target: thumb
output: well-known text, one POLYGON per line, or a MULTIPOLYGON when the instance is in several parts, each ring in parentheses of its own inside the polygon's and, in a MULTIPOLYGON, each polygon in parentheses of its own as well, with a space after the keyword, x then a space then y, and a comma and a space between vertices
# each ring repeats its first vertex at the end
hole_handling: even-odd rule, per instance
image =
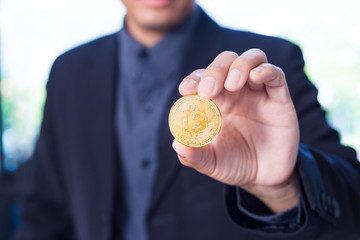
POLYGON ((198 171, 209 176, 213 174, 215 167, 214 160, 215 159, 210 157, 209 150, 209 145, 199 148, 194 148, 188 147, 178 142, 178 141, 174 139, 172 146, 178 155, 179 161, 184 165, 193 168, 198 171))

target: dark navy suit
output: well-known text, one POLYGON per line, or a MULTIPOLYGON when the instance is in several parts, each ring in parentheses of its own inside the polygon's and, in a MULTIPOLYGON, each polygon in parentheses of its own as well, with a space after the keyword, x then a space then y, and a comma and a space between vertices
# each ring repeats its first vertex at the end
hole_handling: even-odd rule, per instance
MULTIPOLYGON (((260 48, 267 54, 269 62, 282 68, 285 73, 299 119, 301 142, 297 167, 300 181, 304 215, 304 226, 294 232, 281 228, 261 230, 237 208, 234 188, 224 185, 180 164, 171 146, 173 138, 168 129, 166 113, 162 119, 163 128, 157 139, 160 143, 158 168, 147 220, 150 240, 186 240, 278 239, 339 239, 339 235, 346 239, 354 239, 360 228, 360 168, 353 150, 340 145, 337 133, 327 125, 324 113, 316 99, 317 92, 303 72, 304 63, 299 48, 281 39, 225 29, 218 26, 202 12, 197 30, 182 66, 181 77, 185 77, 193 70, 206 67, 216 55, 225 50, 230 50, 241 53, 251 48, 260 48)), ((78 47, 62 55, 55 61, 51 71, 47 87, 48 92, 41 132, 33 159, 36 164, 34 185, 24 204, 23 225, 17 239, 69 239, 92 240, 120 239, 124 212, 122 179, 116 145, 114 114, 118 59, 118 41, 115 33, 78 47)), ((173 97, 168 102, 165 114, 179 95, 175 87, 173 97)))

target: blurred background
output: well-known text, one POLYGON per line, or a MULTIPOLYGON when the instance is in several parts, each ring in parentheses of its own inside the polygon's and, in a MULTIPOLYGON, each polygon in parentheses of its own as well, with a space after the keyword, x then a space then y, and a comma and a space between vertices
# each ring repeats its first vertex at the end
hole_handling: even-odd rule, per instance
MULTIPOLYGON (((7 240, 18 225, 19 197, 26 191, 33 168, 25 162, 32 153, 42 118, 42 109, 46 95, 45 86, 52 62, 62 52, 79 44, 99 36, 117 31, 122 25, 122 19, 125 11, 119 0, 0 0, 0 75, 1 121, 0 202, 0 240, 7 240)), ((297 44, 302 48, 306 63, 306 73, 319 89, 319 100, 328 113, 327 118, 334 127, 341 132, 343 144, 349 145, 360 151, 360 106, 360 18, 357 0, 336 1, 332 0, 306 0, 298 1, 276 0, 271 1, 265 0, 250 1, 234 0, 197 0, 198 4, 220 24, 227 27, 283 37, 297 44)))

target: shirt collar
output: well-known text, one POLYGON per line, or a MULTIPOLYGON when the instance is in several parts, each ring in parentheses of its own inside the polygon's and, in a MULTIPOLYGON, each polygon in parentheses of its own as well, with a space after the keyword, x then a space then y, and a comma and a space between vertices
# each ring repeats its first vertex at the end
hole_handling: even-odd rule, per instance
POLYGON ((126 61, 125 65, 129 66, 133 69, 139 66, 139 62, 141 61, 141 55, 145 52, 147 53, 151 67, 158 73, 160 78, 166 80, 171 75, 178 70, 183 58, 184 51, 197 24, 200 14, 200 8, 195 4, 194 8, 190 16, 180 25, 171 31, 159 42, 154 46, 150 48, 146 48, 133 38, 125 27, 122 28, 119 33, 120 49, 120 63, 126 61))

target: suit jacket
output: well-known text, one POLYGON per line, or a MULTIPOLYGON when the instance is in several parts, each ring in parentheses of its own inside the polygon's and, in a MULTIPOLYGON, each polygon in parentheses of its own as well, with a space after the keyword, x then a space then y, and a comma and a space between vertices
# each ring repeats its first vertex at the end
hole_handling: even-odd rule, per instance
MULTIPOLYGON (((251 48, 260 48, 267 54, 269 62, 282 68, 285 73, 298 116, 301 134, 301 144, 297 168, 300 176, 305 220, 304 226, 292 233, 281 227, 266 231, 252 227, 250 219, 237 209, 233 188, 227 189, 226 199, 224 185, 180 164, 171 146, 173 138, 167 126, 167 114, 173 102, 180 96, 176 88, 164 112, 162 131, 159 135, 160 149, 159 165, 151 200, 147 220, 150 239, 179 240, 204 239, 211 240, 228 239, 330 239, 339 235, 352 237, 359 233, 360 209, 359 175, 360 169, 354 150, 340 145, 337 132, 327 125, 324 113, 316 99, 317 91, 304 74, 304 64, 299 47, 281 39, 221 28, 202 11, 198 26, 182 67, 182 77, 186 76, 194 69, 206 67, 219 52, 229 50, 241 53, 251 48)), ((33 158, 37 167, 32 188, 24 203, 23 224, 16 239, 68 239, 91 240, 121 239, 122 217, 125 210, 123 202, 122 179, 116 147, 114 115, 115 91, 117 82, 118 40, 114 33, 78 47, 63 54, 53 64, 47 86, 47 97, 41 131, 33 158)))

